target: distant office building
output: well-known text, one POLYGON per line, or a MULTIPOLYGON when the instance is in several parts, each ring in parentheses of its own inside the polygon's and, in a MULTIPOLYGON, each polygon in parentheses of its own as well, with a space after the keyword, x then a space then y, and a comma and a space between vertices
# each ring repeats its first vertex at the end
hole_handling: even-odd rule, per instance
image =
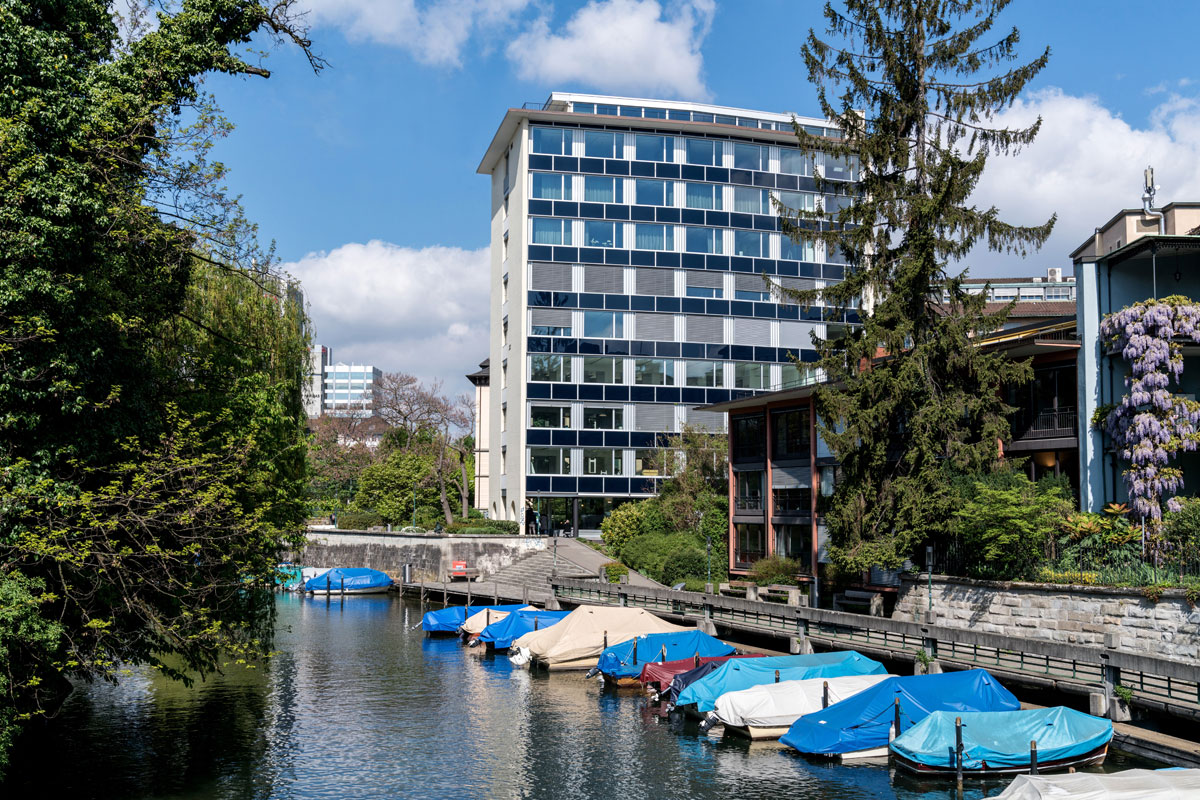
POLYGON ((325 403, 325 370, 332 362, 332 350, 322 345, 313 345, 310 349, 310 364, 304 387, 304 404, 306 413, 309 418, 315 418, 320 416, 324 413, 325 403))
POLYGON ((489 513, 488 507, 490 468, 489 450, 490 430, 489 424, 490 418, 489 408, 490 400, 490 360, 486 359, 479 364, 479 370, 466 376, 475 387, 475 428, 473 432, 475 443, 475 507, 482 512, 489 513))
POLYGON ((369 365, 336 363, 326 366, 324 376, 324 396, 323 413, 333 415, 354 415, 371 416, 374 410, 373 391, 382 378, 381 370, 369 365))

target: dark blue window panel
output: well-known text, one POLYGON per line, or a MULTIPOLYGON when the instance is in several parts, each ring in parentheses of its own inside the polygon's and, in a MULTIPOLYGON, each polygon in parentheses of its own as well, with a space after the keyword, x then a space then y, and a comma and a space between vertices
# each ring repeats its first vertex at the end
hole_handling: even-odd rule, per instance
POLYGON ((676 268, 680 266, 680 254, 673 252, 657 252, 655 260, 657 266, 676 268))
POLYGON ((549 399, 552 393, 550 384, 542 383, 528 383, 526 386, 526 393, 528 398, 535 399, 549 399))
POLYGON ((705 390, 701 388, 688 387, 681 390, 682 397, 681 402, 686 404, 701 405, 705 404, 705 390))
POLYGON ((753 258, 733 256, 730 259, 730 270, 737 272, 754 272, 754 263, 753 258))
POLYGON ((629 297, 626 295, 615 295, 611 294, 604 296, 605 304, 605 309, 620 310, 629 310, 629 297))
POLYGON ((553 260, 559 262, 573 263, 578 261, 578 248, 572 247, 555 247, 553 250, 553 260))
POLYGON ((754 185, 759 187, 774 188, 775 186, 774 176, 772 173, 764 172, 756 172, 754 175, 754 185))
POLYGON ((629 342, 625 340, 606 340, 604 344, 605 346, 605 354, 610 355, 628 355, 629 351, 629 342))
POLYGON ((819 355, 816 350, 809 349, 805 349, 800 352, 800 358, 802 362, 809 363, 815 363, 819 361, 819 355))
POLYGON ((578 353, 586 355, 598 355, 603 354, 604 341, 595 339, 580 339, 578 353))
POLYGON ((551 442, 551 430, 543 428, 536 428, 534 429, 528 429, 526 433, 526 440, 528 445, 549 445, 551 442))
POLYGON ((630 206, 630 218, 635 221, 654 221, 655 217, 655 208, 650 206, 630 206))
POLYGON ((821 265, 808 262, 798 262, 798 272, 800 277, 821 277, 821 265))
POLYGON ((753 227, 753 215, 744 213, 730 213, 730 227, 749 229, 753 227))
POLYGON ((730 356, 729 345, 719 344, 706 344, 706 358, 717 360, 729 360, 730 356))
POLYGON ((844 321, 844 310, 836 308, 825 308, 823 311, 823 320, 831 322, 840 322, 844 321))
POLYGON ((554 170, 560 172, 578 172, 578 159, 574 157, 564 156, 556 156, 554 159, 554 170))
POLYGON ((630 389, 630 400, 634 402, 654 402, 654 387, 638 386, 633 386, 628 388, 630 389))
POLYGON ((729 213, 720 211, 706 211, 704 224, 716 227, 729 227, 729 213))
POLYGON ((798 267, 798 263, 793 261, 781 261, 783 260, 777 262, 777 271, 779 275, 793 277, 799 275, 798 267))
POLYGON ((610 249, 605 251, 605 263, 613 265, 629 265, 629 260, 628 251, 621 249, 610 249))
POLYGON ((635 341, 630 341, 630 355, 644 357, 654 357, 656 350, 656 343, 648 341, 635 341))
POLYGON ((604 434, 604 447, 629 447, 629 433, 621 431, 606 431, 604 434))
POLYGON ((685 180, 694 181, 705 181, 705 169, 703 166, 689 165, 680 165, 680 177, 685 180))
POLYGON ((655 342, 656 356, 662 358, 679 358, 681 353, 680 343, 676 342, 655 342))
POLYGON ((630 440, 630 447, 641 448, 654 447, 656 438, 654 433, 644 432, 630 432, 629 436, 630 440))
POLYGON ((655 298, 652 296, 638 295, 633 295, 630 299, 631 310, 642 311, 655 311, 655 298))
POLYGON ((561 476, 555 476, 551 478, 551 491, 558 493, 577 493, 577 479, 573 477, 561 476))
POLYGON ((773 303, 757 302, 752 305, 754 305, 754 314, 755 318, 772 319, 776 318, 776 311, 777 307, 773 303))
POLYGON ((578 437, 578 445, 582 447, 603 447, 603 431, 595 430, 584 430, 579 432, 578 437))
POLYGON ((658 433, 656 435, 655 446, 661 448, 666 448, 671 446, 671 438, 673 434, 667 433, 658 433))
POLYGON ((765 273, 769 275, 773 275, 776 274, 776 270, 775 261, 771 259, 754 259, 754 271, 757 273, 765 273))
POLYGON ((681 304, 683 313, 688 313, 701 314, 705 313, 705 300, 701 298, 681 298, 681 304))
POLYGON ((529 168, 532 170, 554 170, 553 157, 548 155, 529 155, 529 168))
POLYGON ((680 212, 681 223, 691 225, 705 225, 705 211, 697 209, 682 209, 680 212))
POLYGON ((805 320, 814 321, 822 321, 823 317, 823 308, 812 306, 814 307, 801 308, 801 318, 805 320))
POLYGON ((634 161, 630 163, 630 174, 634 176, 651 177, 655 176, 655 166, 654 162, 644 162, 634 161))
POLYGON ((729 401, 731 392, 726 389, 707 389, 706 392, 707 404, 712 404, 729 401))
POLYGON ((627 494, 629 490, 629 479, 623 478, 604 478, 603 483, 604 486, 603 491, 607 494, 627 494))
POLYGON ((845 321, 849 324, 861 324, 861 317, 857 312, 853 311, 847 311, 845 317, 845 321))
POLYGON ((580 203, 579 216, 584 218, 599 219, 603 219, 604 215, 604 205, 597 203, 580 203))
POLYGON ((579 294, 579 307, 589 309, 602 309, 604 306, 604 295, 600 294, 586 293, 579 294))
POLYGON ((622 160, 606 160, 605 165, 605 173, 611 175, 630 175, 630 162, 622 160))
POLYGON ((776 184, 777 188, 785 190, 794 190, 798 188, 797 176, 784 174, 780 174, 776 176, 776 184))
POLYGON ((729 183, 745 185, 753 185, 753 172, 746 170, 734 169, 730 171, 729 183))
POLYGON ((663 178, 680 178, 680 165, 671 163, 656 163, 656 177, 663 178))
POLYGON ((576 446, 576 432, 571 430, 552 430, 551 444, 558 446, 576 446))
POLYGON ((704 358, 705 354, 705 347, 703 343, 685 342, 681 343, 681 357, 692 359, 704 358))
POLYGON ((710 166, 706 168, 706 179, 711 182, 724 183, 729 182, 729 170, 721 167, 710 166))
POLYGON ((556 383, 552 385, 552 398, 556 399, 573 400, 577 399, 576 385, 570 384, 556 383))
POLYGON ((529 258, 532 260, 548 261, 552 259, 552 255, 553 247, 542 245, 529 245, 528 250, 529 258))
POLYGON ((603 478, 595 477, 583 477, 578 479, 578 492, 585 493, 592 493, 599 494, 603 492, 603 478))
POLYGON ((527 296, 528 305, 537 306, 548 307, 552 305, 552 293, 547 291, 528 291, 527 296))
POLYGON ((604 394, 603 385, 593 384, 580 384, 578 388, 578 399, 583 400, 603 400, 604 394))
POLYGON ((680 210, 675 208, 659 207, 656 210, 656 222, 677 223, 680 221, 680 210))
POLYGON ((712 315, 726 315, 730 313, 730 308, 729 301, 713 299, 709 299, 705 301, 706 309, 705 313, 712 315))
POLYGON ((753 221, 755 230, 764 231, 774 231, 776 227, 776 218, 764 215, 755 215, 753 221))
POLYGON ((824 277, 829 280, 843 280, 845 269, 843 265, 825 264, 824 267, 824 277))
POLYGON ((578 204, 573 202, 558 201, 554 203, 554 215, 561 217, 574 217, 578 216, 578 204))
POLYGON ((729 270, 730 266, 729 257, 721 255, 708 255, 705 259, 708 270, 729 270))
POLYGON ((576 339, 572 338, 557 338, 552 339, 553 345, 553 352, 557 353, 570 354, 577 353, 578 347, 578 343, 576 339))
POLYGON ((549 492, 551 485, 551 479, 547 476, 528 476, 525 482, 527 492, 549 492))
POLYGON ((610 204, 605 207, 605 218, 612 220, 630 220, 630 207, 625 205, 610 204))
POLYGON ((683 253, 681 256, 681 266, 686 269, 704 269, 705 265, 705 257, 703 254, 691 253, 683 253))
POLYGON ((777 317, 782 320, 799 320, 799 306, 785 304, 781 304, 776 308, 777 317))
POLYGON ((610 402, 625 401, 629 401, 629 387, 625 386, 610 385, 604 387, 605 393, 605 400, 610 402))
POLYGON ((642 266, 653 266, 655 262, 654 257, 654 251, 648 251, 634 250, 630 252, 630 261, 631 265, 642 266))
POLYGON ((654 479, 644 478, 634 478, 630 480, 630 494, 644 494, 649 495, 656 493, 656 487, 654 479))
POLYGON ((656 387, 655 394, 655 401, 661 403, 679 403, 681 395, 679 387, 656 387))
POLYGON ((797 189, 804 191, 816 191, 817 189, 815 179, 811 177, 797 176, 797 189))
POLYGON ((731 360, 738 361, 752 361, 754 358, 754 349, 752 346, 740 345, 732 345, 730 348, 730 354, 731 360))
POLYGON ((771 347, 754 347, 754 361, 763 362, 767 363, 776 361, 776 349, 771 347))
POLYGON ((656 297, 656 310, 660 312, 677 313, 680 311, 680 298, 674 297, 656 297))
POLYGON ((603 159, 593 158, 580 158, 579 171, 583 173, 594 174, 604 174, 604 163, 603 159))
POLYGON ((753 316, 753 304, 748 301, 731 301, 729 305, 729 314, 737 316, 753 316))
POLYGON ((578 294, 570 292, 553 292, 553 305, 560 308, 565 307, 574 308, 578 306, 578 294))
POLYGON ((580 248, 580 263, 596 263, 603 264, 604 260, 605 250, 598 248, 580 248))
POLYGON ((553 215, 553 202, 548 200, 541 200, 531 199, 529 202, 529 213, 532 215, 553 215))
POLYGON ((551 339, 547 337, 528 337, 527 342, 528 351, 536 353, 547 353, 551 352, 551 339))

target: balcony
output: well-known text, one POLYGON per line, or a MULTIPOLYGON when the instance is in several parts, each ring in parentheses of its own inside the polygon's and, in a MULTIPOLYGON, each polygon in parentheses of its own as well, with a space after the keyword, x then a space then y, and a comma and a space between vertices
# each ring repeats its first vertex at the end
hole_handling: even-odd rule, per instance
POLYGON ((763 497, 756 495, 749 495, 745 496, 737 496, 734 498, 735 512, 761 513, 763 509, 763 497))
POLYGON ((812 503, 811 490, 807 488, 794 488, 790 489, 778 488, 773 491, 772 517, 779 517, 812 516, 812 503))
POLYGON ((1027 408, 1018 410, 1009 417, 1012 438, 1013 442, 1052 439, 1077 438, 1078 413, 1075 407, 1061 407, 1037 410, 1027 408))

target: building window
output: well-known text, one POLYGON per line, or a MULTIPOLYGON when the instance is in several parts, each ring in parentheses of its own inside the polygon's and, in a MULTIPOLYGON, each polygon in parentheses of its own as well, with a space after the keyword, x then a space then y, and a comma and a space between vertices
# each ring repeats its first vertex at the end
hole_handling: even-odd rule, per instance
POLYGON ((623 136, 619 133, 596 131, 586 131, 584 135, 585 147, 585 157, 604 158, 623 158, 623 136))
POLYGON ((687 227, 685 231, 685 252, 720 254, 722 250, 722 232, 711 228, 687 227))
POLYGON ((824 178, 829 179, 847 181, 856 181, 858 177, 858 162, 855 156, 843 157, 824 154, 824 178))
POLYGON ((686 296, 693 297, 713 299, 718 299, 723 297, 723 289, 719 288, 693 286, 689 285, 686 289, 686 296))
POLYGON ((623 430, 623 408, 583 408, 583 428, 601 430, 623 430))
POLYGON ((535 354, 530 356, 530 380, 537 382, 571 382, 571 357, 567 356, 535 354))
POLYGON ((788 148, 780 148, 780 172, 787 174, 813 176, 813 159, 798 149, 788 148))
POLYGON ((812 382, 813 378, 812 369, 806 364, 786 363, 781 365, 781 388, 793 388, 807 385, 812 382))
POLYGON ((536 336, 571 336, 572 326, 544 325, 533 324, 531 328, 531 335, 536 336))
POLYGON ((765 171, 769 170, 769 148, 749 144, 735 143, 733 147, 734 155, 734 168, 739 169, 765 171))
POLYGON ((602 203, 623 202, 622 197, 623 181, 609 177, 591 176, 584 176, 584 201, 602 203))
POLYGON ((714 387, 718 385, 718 369, 720 365, 714 362, 704 361, 688 361, 686 367, 686 382, 688 386, 701 387, 714 387))
POLYGON ((685 183, 685 204, 687 208, 710 210, 720 210, 722 206, 722 187, 715 184, 685 183))
POLYGON ((533 153, 561 155, 570 151, 570 139, 568 134, 561 130, 549 128, 533 128, 533 153))
POLYGON ((635 367, 634 382, 638 385, 673 385, 673 378, 674 362, 666 359, 635 359, 635 367))
POLYGON ((754 291, 738 289, 735 292, 735 299, 742 300, 757 301, 764 302, 770 300, 770 295, 769 291, 754 291))
POLYGON ((798 458, 810 458, 811 437, 809 413, 809 409, 795 409, 786 411, 772 413, 772 421, 774 429, 774 438, 772 455, 773 459, 798 458))
POLYGON ((559 475, 570 474, 570 451, 566 449, 556 448, 535 447, 529 449, 530 458, 529 467, 530 474, 537 475, 559 475))
POLYGON ((736 186, 733 190, 733 211, 740 213, 765 214, 770 213, 770 203, 768 192, 764 189, 736 186))
POLYGON ((1046 300, 1067 300, 1071 299, 1071 289, 1068 287, 1047 287, 1045 290, 1045 296, 1046 300))
POLYGON ((583 336, 591 338, 623 338, 623 328, 624 314, 620 312, 584 311, 583 316, 584 327, 583 336))
POLYGON ((758 560, 766 556, 764 526, 760 524, 755 524, 737 523, 735 527, 736 533, 736 543, 734 559, 737 566, 745 569, 750 567, 758 560))
POLYGON ((674 230, 672 226, 639 223, 635 225, 635 249, 648 250, 670 251, 674 250, 674 230))
POLYGON ((718 141, 698 139, 686 139, 685 146, 687 163, 697 165, 722 166, 722 144, 718 141))
POLYGON ((761 460, 765 458, 765 427, 763 415, 759 414, 735 417, 730 420, 732 441, 732 456, 734 460, 761 460))
POLYGON ((768 383, 767 378, 768 369, 766 365, 758 363, 738 363, 735 367, 735 388, 758 390, 767 388, 768 383))
POLYGON ((610 357, 584 357, 583 362, 583 382, 591 384, 623 384, 623 359, 610 357))
POLYGON ((634 470, 636 475, 641 476, 653 477, 660 475, 660 461, 658 457, 658 451, 650 449, 635 450, 635 455, 634 470))
POLYGON ((534 218, 531 220, 532 226, 532 242, 536 244, 571 245, 571 224, 570 220, 534 218))
POLYGON ((612 222, 585 221, 584 246, 589 247, 619 248, 623 246, 622 238, 623 226, 612 222))
POLYGON ((621 475, 623 471, 622 459, 623 451, 608 449, 583 449, 583 475, 621 475))
POLYGON ((775 526, 775 554, 779 556, 793 559, 801 562, 805 570, 811 572, 811 525, 780 524, 775 526))
POLYGON ((796 242, 784 234, 781 238, 781 259, 787 260, 808 261, 815 261, 815 245, 812 241, 806 240, 796 242))
POLYGON ((673 190, 674 183, 662 180, 636 179, 635 184, 635 203, 641 205, 664 206, 674 206, 673 190))
POLYGON ((760 471, 734 471, 733 475, 735 480, 735 509, 739 512, 761 512, 763 508, 763 483, 764 473, 760 471))
POLYGON ((571 428, 570 406, 534 406, 530 408, 531 428, 571 428))
POLYGON ((764 257, 764 234, 750 231, 736 230, 734 234, 734 254, 739 256, 764 257))
POLYGON ((565 200, 571 200, 571 183, 570 176, 548 173, 532 173, 532 197, 536 199, 565 200))
POLYGON ((646 135, 637 134, 635 138, 635 159, 643 161, 669 162, 673 160, 673 137, 646 135))
POLYGON ((780 203, 785 207, 794 211, 800 211, 813 212, 816 208, 816 197, 815 193, 795 191, 778 191, 777 196, 780 203))

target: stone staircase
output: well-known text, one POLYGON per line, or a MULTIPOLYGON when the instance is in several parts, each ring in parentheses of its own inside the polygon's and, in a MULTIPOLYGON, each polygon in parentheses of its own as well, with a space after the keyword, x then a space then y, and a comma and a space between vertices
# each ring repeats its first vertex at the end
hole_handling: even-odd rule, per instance
POLYGON ((561 551, 558 555, 556 568, 553 550, 546 550, 519 561, 483 579, 482 583, 498 583, 504 585, 512 585, 527 586, 531 588, 548 589, 548 583, 553 573, 560 577, 581 578, 595 578, 597 573, 581 566, 566 558, 561 551))

